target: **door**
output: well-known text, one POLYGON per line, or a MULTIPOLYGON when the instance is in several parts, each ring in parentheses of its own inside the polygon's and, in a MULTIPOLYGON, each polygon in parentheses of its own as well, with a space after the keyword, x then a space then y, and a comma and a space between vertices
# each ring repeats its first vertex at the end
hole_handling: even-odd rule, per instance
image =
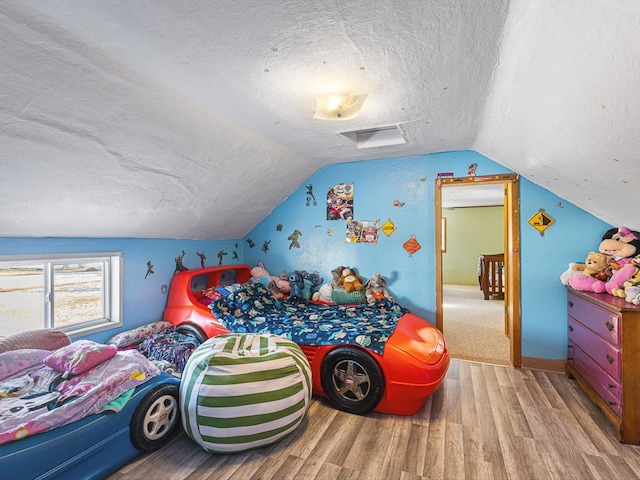
POLYGON ((510 340, 510 351, 511 363, 516 367, 521 367, 520 285, 519 240, 519 178, 517 174, 500 174, 478 177, 467 177, 436 179, 435 184, 435 219, 436 273, 436 325, 438 329, 443 330, 443 284, 442 253, 443 249, 442 196, 442 188, 453 187, 475 186, 485 184, 502 184, 504 188, 504 205, 505 213, 504 217, 505 289, 504 301, 505 331, 510 340))

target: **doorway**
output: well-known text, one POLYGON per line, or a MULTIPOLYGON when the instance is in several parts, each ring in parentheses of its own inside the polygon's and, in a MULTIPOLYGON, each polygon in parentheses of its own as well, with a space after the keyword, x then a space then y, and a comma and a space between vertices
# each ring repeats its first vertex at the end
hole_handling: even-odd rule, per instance
MULTIPOLYGON (((521 367, 520 291, 519 244, 519 186, 517 174, 500 174, 479 177, 441 178, 436 180, 435 191, 436 247, 436 326, 446 334, 444 294, 446 286, 443 281, 443 257, 447 244, 447 236, 446 213, 443 213, 443 196, 455 190, 471 205, 475 201, 477 206, 486 200, 473 200, 475 194, 485 193, 498 187, 503 196, 503 226, 502 239, 504 258, 504 297, 499 303, 489 300, 494 304, 476 303, 475 311, 469 311, 468 316, 478 315, 479 308, 493 308, 494 315, 498 315, 502 312, 502 321, 507 339, 505 345, 509 350, 508 355, 511 365, 521 367), (499 305, 497 313, 495 305, 499 305)), ((479 343, 482 341, 481 329, 477 327, 479 343)), ((452 295, 461 295, 460 291, 448 292, 452 295)), ((491 254, 500 252, 481 252, 487 254, 491 254)), ((478 290, 480 299, 483 293, 478 290)), ((463 307, 461 302, 457 308, 463 307)))

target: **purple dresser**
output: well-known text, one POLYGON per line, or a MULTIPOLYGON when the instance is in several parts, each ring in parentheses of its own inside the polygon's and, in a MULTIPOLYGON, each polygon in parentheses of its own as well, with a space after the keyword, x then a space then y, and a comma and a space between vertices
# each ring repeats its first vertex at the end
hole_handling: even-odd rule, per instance
POLYGON ((618 439, 623 443, 640 444, 640 306, 636 306, 611 295, 575 291, 568 288, 568 359, 566 367, 568 377, 575 378, 586 393, 601 409, 614 426, 618 439))

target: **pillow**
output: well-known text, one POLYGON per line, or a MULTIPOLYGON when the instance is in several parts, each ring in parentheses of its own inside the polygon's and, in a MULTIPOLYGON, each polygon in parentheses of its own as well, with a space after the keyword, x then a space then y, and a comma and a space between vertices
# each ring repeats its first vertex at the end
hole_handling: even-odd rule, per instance
POLYGON ((353 305, 362 304, 366 303, 366 293, 364 289, 357 291, 348 292, 343 288, 334 288, 332 291, 331 296, 334 303, 341 305, 353 305))
POLYGON ((79 340, 57 350, 47 356, 42 363, 53 369, 64 373, 63 378, 67 378, 72 375, 79 375, 114 356, 117 352, 117 348, 112 345, 107 345, 101 344, 88 340, 79 340))
POLYGON ((50 355, 52 351, 41 349, 21 349, 19 350, 14 350, 2 353, 0 353, 0 381, 5 379, 15 374, 32 366, 41 364, 43 359, 50 355))
POLYGON ((55 329, 38 329, 21 332, 2 339, 0 341, 0 353, 20 349, 33 349, 54 350, 70 344, 71 340, 65 332, 55 329))
POLYGON ((105 343, 113 345, 121 349, 140 343, 149 336, 163 332, 167 330, 173 330, 173 323, 162 321, 151 323, 129 330, 116 334, 105 343))
POLYGON ((206 289, 202 290, 202 294, 203 298, 206 298, 212 300, 216 300, 229 293, 222 287, 214 286, 215 287, 210 287, 206 289))

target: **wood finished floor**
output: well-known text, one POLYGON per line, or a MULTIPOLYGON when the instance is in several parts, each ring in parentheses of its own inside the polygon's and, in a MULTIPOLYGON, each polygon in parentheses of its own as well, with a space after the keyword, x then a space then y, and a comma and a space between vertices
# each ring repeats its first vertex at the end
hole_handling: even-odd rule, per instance
POLYGON ((581 392, 574 380, 558 374, 453 360, 451 367, 440 389, 430 397, 421 411, 410 417, 376 414, 357 416, 334 410, 322 399, 314 398, 303 423, 293 434, 272 446, 231 455, 208 454, 181 431, 162 449, 142 456, 109 477, 109 480, 138 479, 150 480, 259 479, 373 480, 462 479, 640 479, 640 447, 618 443, 602 412, 581 392))

